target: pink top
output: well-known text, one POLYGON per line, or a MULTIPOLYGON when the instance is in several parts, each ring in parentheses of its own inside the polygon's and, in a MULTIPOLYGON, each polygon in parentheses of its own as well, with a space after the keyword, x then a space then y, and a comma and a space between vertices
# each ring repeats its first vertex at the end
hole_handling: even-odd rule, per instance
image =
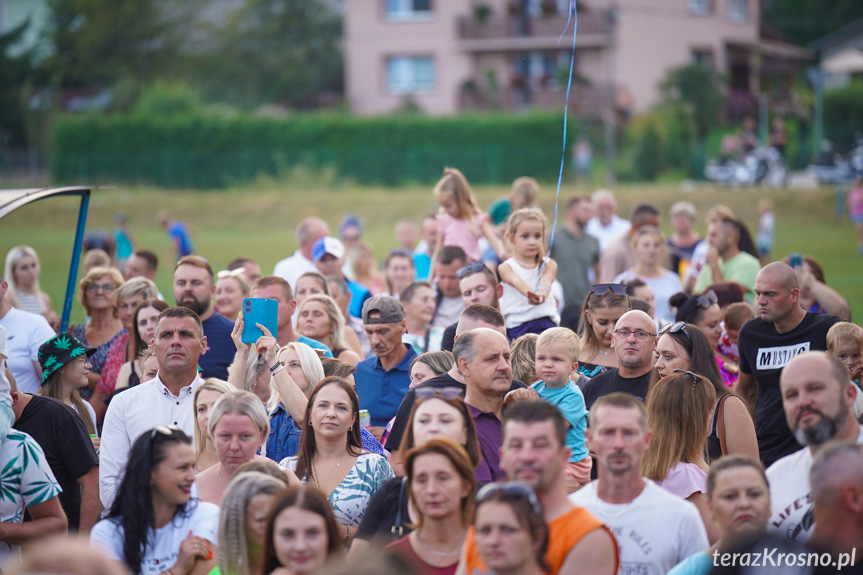
POLYGON ((689 463, 678 463, 671 467, 667 476, 664 480, 657 482, 664 489, 684 499, 697 492, 706 492, 706 483, 707 473, 695 464, 689 463))
POLYGON ((485 213, 479 214, 473 218, 473 227, 468 221, 454 218, 448 214, 438 213, 436 217, 439 227, 438 233, 442 235, 442 246, 456 246, 463 249, 469 261, 480 261, 479 239, 482 235, 482 223, 490 217, 485 213))
POLYGON ((863 187, 859 187, 851 190, 848 193, 848 200, 850 208, 850 213, 852 217, 859 218, 863 217, 863 187))

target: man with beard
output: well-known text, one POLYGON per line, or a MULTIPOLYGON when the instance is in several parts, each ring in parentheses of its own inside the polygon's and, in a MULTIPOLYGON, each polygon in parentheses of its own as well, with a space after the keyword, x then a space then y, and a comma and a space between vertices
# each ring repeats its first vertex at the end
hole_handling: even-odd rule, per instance
POLYGON ((695 505, 668 492, 640 474, 642 458, 650 443, 651 433, 647 427, 647 415, 643 404, 628 393, 612 393, 599 399, 590 411, 589 426, 586 435, 588 448, 596 455, 599 478, 568 497, 574 504, 582 506, 610 528, 616 537, 620 550, 620 573, 636 573, 644 575, 663 575, 688 556, 705 550, 709 545, 704 525, 695 505))
MULTIPOLYGON (((538 399, 518 402, 507 408, 503 423, 503 444, 501 448, 501 466, 510 480, 522 482, 532 487, 549 530, 549 544, 545 556, 552 573, 570 573, 615 574, 618 568, 618 551, 616 542, 609 529, 582 507, 578 507, 568 500, 564 484, 564 470, 571 454, 565 443, 567 424, 556 406, 538 399)), ((487 569, 480 558, 475 543, 475 531, 470 529, 466 538, 464 559, 461 566, 461 573, 486 573, 487 569)))
POLYGON ((615 326, 612 345, 620 367, 598 375, 590 380, 582 389, 587 409, 590 410, 594 402, 603 396, 615 392, 627 392, 642 401, 646 398, 650 376, 653 365, 653 352, 657 334, 654 321, 644 311, 632 310, 621 316, 615 326))
POLYGON ((856 396, 856 390, 842 362, 823 352, 808 352, 797 356, 788 363, 782 372, 780 383, 784 411, 787 423, 797 441, 806 447, 777 461, 766 470, 770 482, 771 502, 771 516, 768 526, 768 531, 787 540, 805 543, 812 534, 815 520, 809 474, 815 454, 829 440, 863 443, 863 430, 853 416, 853 406, 856 396))
POLYGON ((204 380, 213 377, 224 380, 228 379, 228 368, 233 360, 236 348, 231 338, 234 322, 214 312, 212 305, 212 299, 215 293, 214 273, 210 263, 202 257, 192 255, 181 258, 175 266, 173 280, 174 297, 177 306, 182 306, 195 312, 201 320, 207 343, 206 354, 200 357, 200 366, 204 380))

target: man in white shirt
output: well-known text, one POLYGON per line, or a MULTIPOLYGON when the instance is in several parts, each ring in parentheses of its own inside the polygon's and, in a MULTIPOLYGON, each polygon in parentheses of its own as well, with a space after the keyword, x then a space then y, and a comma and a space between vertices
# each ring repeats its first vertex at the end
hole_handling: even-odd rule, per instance
POLYGON ((570 500, 577 505, 587 508, 597 519, 609 527, 616 537, 620 551, 620 573, 637 573, 645 575, 658 575, 667 573, 672 567, 690 555, 706 550, 709 545, 705 528, 697 509, 693 504, 666 491, 641 475, 641 461, 651 439, 645 408, 639 400, 627 393, 617 392, 604 396, 595 402, 590 412, 589 427, 586 433, 587 445, 595 454, 598 467, 598 479, 570 495, 570 500))
POLYGON ((592 194, 591 199, 595 216, 589 219, 584 231, 598 239, 601 253, 611 240, 629 231, 631 223, 627 220, 618 216, 616 212, 618 207, 614 193, 606 189, 600 189, 592 194))
POLYGON ((292 289, 296 291, 296 282, 301 275, 310 271, 317 271, 317 267, 312 257, 312 249, 317 240, 331 234, 328 225, 321 218, 311 217, 301 221, 296 228, 296 238, 299 246, 293 255, 278 262, 274 267, 273 275, 281 277, 289 282, 292 289))
POLYGON ((43 316, 27 312, 11 307, 6 301, 5 297, 8 290, 8 283, 0 276, 0 326, 5 327, 7 339, 7 359, 6 363, 16 380, 19 390, 25 393, 35 394, 39 392, 41 385, 42 370, 38 360, 38 348, 56 334, 48 322, 43 316))
POLYGON ((124 473, 132 443, 141 435, 159 425, 172 425, 178 427, 191 437, 194 437, 194 416, 193 393, 203 381, 197 374, 198 358, 206 352, 207 342, 200 320, 194 312, 184 307, 171 307, 160 313, 151 345, 159 363, 159 370, 155 379, 141 384, 115 396, 108 408, 104 421, 101 444, 100 479, 100 498, 106 510, 110 508, 124 473))
POLYGON ((786 420, 797 441, 806 447, 776 461, 766 472, 770 484, 771 506, 771 517, 768 523, 768 532, 790 541, 806 543, 813 533, 815 522, 809 472, 815 455, 824 444, 833 440, 863 444, 863 430, 854 417, 853 407, 856 396, 856 390, 843 364, 825 352, 814 351, 797 355, 781 370, 780 387, 786 420))

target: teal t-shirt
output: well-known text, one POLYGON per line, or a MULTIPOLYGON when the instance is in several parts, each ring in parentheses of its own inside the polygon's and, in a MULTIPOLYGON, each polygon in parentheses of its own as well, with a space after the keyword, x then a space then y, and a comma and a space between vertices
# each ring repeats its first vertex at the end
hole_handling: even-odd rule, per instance
POLYGON ((707 575, 714 566, 713 559, 705 552, 700 552, 689 556, 669 571, 668 575, 707 575))
POLYGON ((543 400, 557 406, 570 426, 567 431, 566 440, 566 446, 570 448, 572 453, 570 462, 577 462, 585 459, 588 455, 585 438, 585 432, 588 420, 588 412, 582 392, 574 382, 570 381, 560 387, 548 387, 542 380, 531 386, 543 400))

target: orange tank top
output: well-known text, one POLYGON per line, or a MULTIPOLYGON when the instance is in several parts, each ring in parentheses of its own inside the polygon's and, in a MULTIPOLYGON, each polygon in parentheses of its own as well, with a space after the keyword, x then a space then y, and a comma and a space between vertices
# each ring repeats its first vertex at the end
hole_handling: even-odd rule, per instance
MULTIPOLYGON (((549 544, 546 553, 546 560, 551 568, 550 575, 557 575, 571 550, 586 535, 596 529, 603 529, 609 532, 614 542, 615 550, 615 573, 619 567, 619 551, 616 540, 606 526, 599 521, 588 511, 581 507, 576 507, 549 523, 549 544)), ((470 527, 466 536, 465 547, 466 571, 468 575, 486 575, 487 568, 480 556, 475 541, 475 527, 470 527)))

